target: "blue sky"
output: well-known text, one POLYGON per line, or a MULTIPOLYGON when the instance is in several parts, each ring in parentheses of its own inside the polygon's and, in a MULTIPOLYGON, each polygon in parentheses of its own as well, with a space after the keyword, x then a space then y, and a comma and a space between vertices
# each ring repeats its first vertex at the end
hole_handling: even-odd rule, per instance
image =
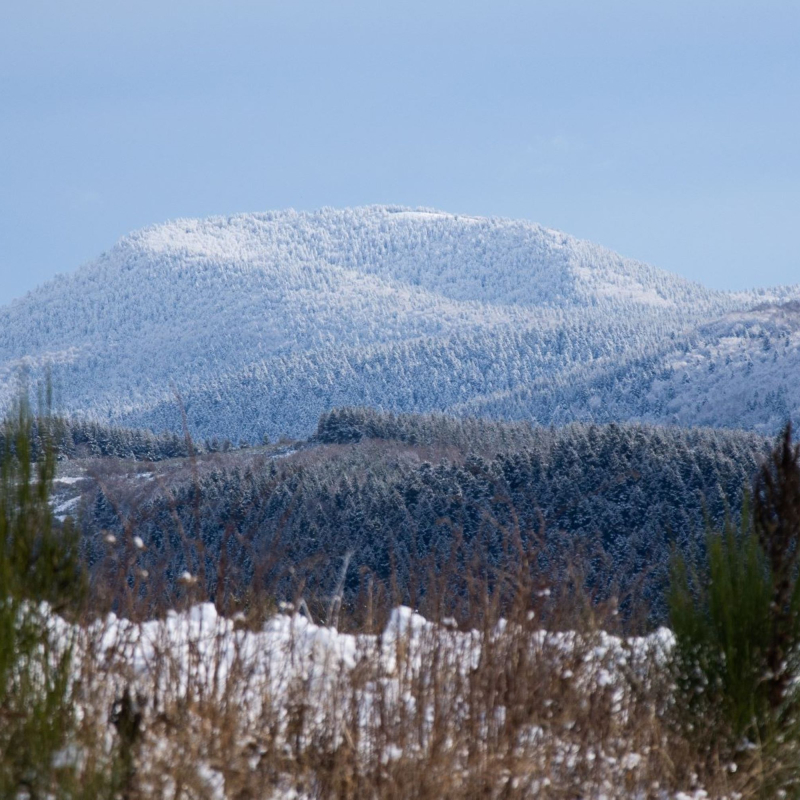
POLYGON ((379 203, 431 206, 454 212, 527 218, 587 238, 712 286, 734 288, 800 281, 800 258, 795 241, 800 213, 800 4, 795 0, 669 0, 485 0, 402 0, 137 1, 133 3, 7 1, 0 26, 0 303, 7 302, 56 273, 75 269, 134 228, 176 217, 293 207, 301 209, 379 203))

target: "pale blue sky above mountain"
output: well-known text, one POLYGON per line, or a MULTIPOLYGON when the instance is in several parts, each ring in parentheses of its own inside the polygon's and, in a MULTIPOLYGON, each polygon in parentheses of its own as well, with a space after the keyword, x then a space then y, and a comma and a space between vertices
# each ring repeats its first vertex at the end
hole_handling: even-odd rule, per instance
POLYGON ((281 2, 145 0, 129 3, 8 1, 0 28, 0 302, 6 302, 46 279, 90 260, 132 229, 171 218, 294 207, 299 209, 379 203, 430 206, 453 212, 526 218, 602 244, 717 288, 800 282, 800 258, 795 241, 800 206, 800 4, 795 0, 675 0, 655 2, 644 0, 452 0, 285 0, 281 2))

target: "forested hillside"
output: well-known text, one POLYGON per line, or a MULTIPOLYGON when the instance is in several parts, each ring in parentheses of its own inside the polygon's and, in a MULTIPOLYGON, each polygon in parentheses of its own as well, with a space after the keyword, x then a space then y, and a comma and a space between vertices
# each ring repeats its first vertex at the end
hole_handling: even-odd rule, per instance
MULTIPOLYGON (((204 576, 213 597, 260 585, 273 594, 290 594, 300 574, 317 595, 334 589, 347 554, 351 557, 345 583, 350 598, 364 590, 368 580, 391 581, 408 602, 424 583, 430 565, 481 558, 500 563, 519 557, 508 544, 516 542, 539 560, 547 579, 555 585, 568 570, 581 571, 599 595, 644 598, 658 613, 672 545, 676 545, 692 559, 701 551, 706 522, 718 523, 737 509, 769 443, 756 435, 707 429, 687 430, 643 426, 574 424, 559 430, 434 416, 392 415, 351 408, 322 417, 315 438, 281 459, 247 450, 200 458, 151 473, 149 484, 120 475, 103 478, 85 489, 82 506, 86 544, 94 564, 102 565, 107 554, 106 531, 115 531, 122 549, 135 533, 146 547, 136 560, 137 568, 177 576, 185 569, 204 576)), ((452 585, 454 595, 466 588, 452 585)))
POLYGON ((701 425, 749 429, 772 434, 791 419, 797 424, 800 414, 800 304, 794 301, 783 304, 765 304, 748 311, 730 313, 681 337, 671 337, 649 353, 623 357, 619 362, 598 369, 580 364, 550 379, 541 377, 517 388, 504 390, 454 406, 453 411, 505 419, 538 419, 559 424, 577 419, 605 422, 622 419, 680 425, 701 425))
MULTIPOLYGON (((74 459, 100 457, 153 462, 174 458, 187 457, 192 449, 212 449, 208 445, 194 446, 185 437, 170 433, 154 434, 148 430, 126 429, 108 426, 86 421, 67 419, 55 419, 47 429, 47 435, 53 441, 43 442, 39 424, 32 425, 32 456, 37 459, 48 443, 53 445, 59 459, 74 459)), ((0 453, 6 445, 4 431, 0 428, 0 453)))
POLYGON ((398 412, 437 411, 561 424, 572 420, 677 422, 774 431, 789 416, 798 416, 795 361, 800 343, 794 289, 730 293, 714 291, 597 246, 522 220, 484 219, 388 206, 312 213, 283 212, 170 222, 131 234, 92 263, 48 283, 0 310, 0 402, 7 404, 16 392, 16 376, 24 368, 34 379, 50 367, 61 411, 93 421, 181 433, 184 416, 195 437, 261 441, 263 436, 308 436, 321 413, 342 405, 365 405, 398 412))

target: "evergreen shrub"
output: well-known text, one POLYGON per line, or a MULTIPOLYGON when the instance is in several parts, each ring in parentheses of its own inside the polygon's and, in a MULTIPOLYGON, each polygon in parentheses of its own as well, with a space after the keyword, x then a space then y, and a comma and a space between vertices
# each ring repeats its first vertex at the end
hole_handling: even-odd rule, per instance
POLYGON ((3 425, 3 445, 0 449, 0 798, 56 796, 53 789, 59 787, 58 796, 76 796, 59 791, 70 784, 68 773, 77 767, 71 736, 74 726, 71 673, 72 651, 71 642, 57 639, 52 628, 50 609, 74 616, 85 593, 86 582, 79 555, 77 530, 69 523, 57 529, 49 503, 56 466, 53 422, 49 415, 37 420, 27 402, 21 400, 3 425), (34 424, 44 445, 35 462, 32 456, 34 424))
POLYGON ((711 760, 745 761, 754 752, 763 762, 760 774, 767 786, 784 790, 797 785, 798 744, 800 740, 800 693, 795 677, 800 669, 800 582, 797 569, 800 538, 800 446, 793 443, 789 425, 757 476, 752 504, 746 497, 740 525, 728 521, 722 530, 708 533, 705 569, 692 569, 681 556, 674 559, 669 600, 671 625, 677 639, 671 663, 676 687, 675 708, 680 722, 711 760))

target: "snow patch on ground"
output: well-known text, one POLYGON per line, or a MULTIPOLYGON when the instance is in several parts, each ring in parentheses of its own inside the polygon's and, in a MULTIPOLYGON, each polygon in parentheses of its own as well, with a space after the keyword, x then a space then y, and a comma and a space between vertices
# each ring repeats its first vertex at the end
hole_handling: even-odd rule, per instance
MULTIPOLYGON (((125 689, 146 699, 182 696, 191 688, 195 696, 224 698, 244 715, 243 732, 255 728, 270 702, 278 705, 300 681, 304 688, 311 728, 334 725, 333 738, 350 736, 337 722, 339 712, 342 724, 353 725, 344 707, 330 717, 329 693, 341 691, 341 676, 363 667, 365 656, 378 666, 379 684, 369 681, 359 691, 360 723, 366 731, 379 715, 412 711, 417 701, 406 677, 429 664, 435 646, 437 659, 465 676, 478 667, 484 636, 500 637, 510 632, 504 620, 488 633, 440 628, 405 606, 396 608, 380 636, 353 635, 315 624, 302 615, 281 613, 269 619, 259 631, 244 630, 233 620, 221 617, 212 604, 205 603, 181 613, 170 612, 164 619, 137 624, 110 614, 86 628, 75 628, 54 615, 48 619, 57 640, 74 645, 78 663, 92 645, 93 656, 106 666, 107 673, 92 701, 110 707, 125 689), (239 680, 242 664, 247 664, 247 681, 239 680), (168 654, 169 669, 164 669, 164 654, 168 654)), ((599 688, 611 687, 621 709, 625 683, 621 674, 643 659, 665 659, 674 643, 671 632, 664 628, 647 637, 625 639, 598 632, 587 646, 587 639, 572 632, 531 631, 530 648, 548 648, 569 662, 574 653, 581 652, 580 676, 565 667, 562 679, 576 684, 588 696, 599 688)), ((521 734, 520 747, 533 754, 539 747, 567 771, 577 756, 573 745, 553 739, 554 734, 536 725, 521 734)), ((225 776, 215 765, 199 761, 196 776, 212 799, 226 800, 225 776)), ((613 755, 597 752, 595 757, 623 776, 640 770, 645 756, 633 751, 613 755)), ((410 755, 415 743, 382 742, 381 763, 389 764, 410 755)), ((273 735, 285 736, 288 710, 284 707, 276 719, 273 735)), ((304 796, 288 789, 271 795, 282 798, 304 796)), ((706 795, 699 791, 673 797, 699 800, 706 795)), ((374 747, 368 736, 359 737, 363 747, 374 747)), ((433 723, 434 709, 422 716, 433 723)), ((671 800, 663 791, 653 796, 671 800)))

